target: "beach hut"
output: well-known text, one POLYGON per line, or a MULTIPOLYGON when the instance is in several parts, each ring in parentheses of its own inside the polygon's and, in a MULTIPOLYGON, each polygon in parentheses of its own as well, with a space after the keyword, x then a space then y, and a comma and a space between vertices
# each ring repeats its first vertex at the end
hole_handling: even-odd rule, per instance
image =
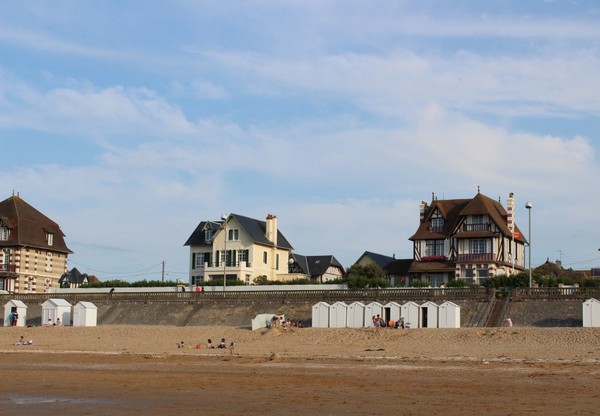
POLYGON ((73 326, 79 326, 92 327, 97 326, 97 306, 90 302, 80 301, 73 308, 73 326))
POLYGON ((383 305, 378 302, 374 301, 366 305, 365 310, 364 327, 373 327, 373 316, 378 316, 383 317, 383 305))
POLYGON ((361 328, 364 326, 365 306, 362 302, 355 301, 348 305, 347 310, 347 327, 354 328, 361 328))
POLYGON ((420 319, 419 321, 420 313, 420 306, 416 303, 410 300, 401 306, 401 315, 404 319, 405 327, 408 328, 420 328, 420 319))
POLYGON ((401 317, 401 305, 396 302, 392 301, 387 303, 383 306, 384 314, 384 318, 386 322, 392 321, 395 323, 399 321, 401 317))
POLYGON ((71 325, 71 304, 63 299, 49 299, 42 303, 42 325, 71 325))
POLYGON ((325 328, 329 327, 329 309, 330 305, 325 302, 320 302, 312 306, 312 327, 325 328))
POLYGON ((583 327, 600 327, 600 302, 596 299, 592 298, 587 300, 583 303, 583 327))
POLYGON ((439 305, 438 316, 438 328, 460 328, 460 308, 461 307, 450 301, 447 301, 439 305))
POLYGON ((329 306, 329 328, 342 328, 346 327, 347 321, 347 309, 348 305, 343 302, 339 301, 329 306))
POLYGON ((17 314, 16 326, 25 326, 27 317, 27 306, 23 301, 13 299, 7 302, 4 307, 5 312, 4 315, 4 326, 12 326, 13 317, 17 314))
POLYGON ((438 328, 438 310, 439 306, 433 302, 428 301, 420 305, 420 327, 425 328, 438 328))

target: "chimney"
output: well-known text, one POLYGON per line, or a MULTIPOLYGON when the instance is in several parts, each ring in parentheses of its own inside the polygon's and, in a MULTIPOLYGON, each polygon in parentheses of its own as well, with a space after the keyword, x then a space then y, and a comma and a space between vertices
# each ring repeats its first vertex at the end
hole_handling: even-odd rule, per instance
POLYGON ((276 246, 277 244, 277 237, 278 233, 277 222, 277 217, 271 214, 268 214, 266 218, 266 238, 276 246))
POLYGON ((507 200, 507 224, 509 231, 510 229, 511 234, 514 234, 515 216, 515 204, 514 195, 511 191, 507 200))
POLYGON ((426 202, 424 201, 422 201, 420 205, 420 222, 424 222, 422 221, 424 220, 427 208, 428 207, 426 202))

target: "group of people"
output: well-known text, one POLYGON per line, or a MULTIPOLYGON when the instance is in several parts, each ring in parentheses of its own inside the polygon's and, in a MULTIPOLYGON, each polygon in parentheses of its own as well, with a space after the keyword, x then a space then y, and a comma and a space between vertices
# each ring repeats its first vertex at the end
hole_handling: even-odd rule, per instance
POLYGON ((25 340, 24 336, 21 336, 20 339, 15 345, 34 345, 33 340, 25 340))
POLYGON ((401 318, 397 321, 395 321, 391 319, 387 322, 378 314, 378 315, 372 317, 373 325, 373 326, 377 332, 379 328, 384 327, 399 329, 399 328, 404 329, 405 327, 404 320, 405 319, 401 318))
MULTIPOLYGON (((225 349, 229 348, 230 354, 233 355, 235 350, 235 342, 231 341, 228 347, 225 338, 222 338, 220 342, 215 346, 213 343, 212 339, 208 339, 205 345, 205 349, 225 349)), ((185 348, 185 344, 184 341, 179 341, 181 342, 177 343, 178 348, 185 348)), ((195 349, 199 349, 202 348, 202 344, 196 344, 195 349)))
POLYGON ((11 326, 17 326, 18 321, 19 317, 18 313, 15 311, 10 313, 8 318, 9 321, 11 326))
POLYGON ((300 320, 299 320, 295 322, 291 321, 288 317, 288 319, 283 320, 283 316, 278 316, 276 315, 271 319, 270 326, 268 322, 267 328, 273 327, 277 328, 278 327, 282 327, 283 329, 300 328, 302 327, 302 324, 300 320))

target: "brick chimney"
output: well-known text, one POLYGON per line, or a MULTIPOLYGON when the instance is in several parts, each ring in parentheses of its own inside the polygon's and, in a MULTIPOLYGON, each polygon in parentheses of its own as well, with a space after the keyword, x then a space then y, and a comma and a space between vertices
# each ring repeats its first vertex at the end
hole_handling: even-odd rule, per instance
POLYGON ((277 238, 278 232, 277 219, 276 215, 268 214, 266 218, 266 238, 276 246, 277 244, 277 238))
POLYGON ((424 222, 423 221, 425 217, 428 206, 426 202, 424 201, 423 200, 420 204, 420 222, 424 222))

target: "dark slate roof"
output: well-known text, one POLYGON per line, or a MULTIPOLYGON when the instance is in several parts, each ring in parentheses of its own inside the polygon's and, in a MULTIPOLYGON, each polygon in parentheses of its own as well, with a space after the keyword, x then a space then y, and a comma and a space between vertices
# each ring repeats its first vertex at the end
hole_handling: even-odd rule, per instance
POLYGON ((455 270, 455 264, 449 261, 437 262, 434 261, 430 262, 418 261, 414 261, 411 265, 409 269, 409 273, 431 273, 454 272, 455 270))
POLYGON ((392 261, 394 260, 394 257, 392 257, 380 254, 367 251, 365 251, 359 258, 355 263, 355 264, 365 257, 368 257, 379 266, 383 268, 392 261))
MULTIPOLYGON (((269 246, 273 246, 274 244, 266 238, 266 221, 262 221, 237 214, 232 214, 227 218, 234 218, 240 226, 254 242, 254 243, 269 246)), ((292 246, 280 231, 278 226, 277 247, 282 248, 293 250, 292 246)))
MULTIPOLYGON (((262 221, 237 214, 232 214, 227 218, 234 218, 240 226, 254 243, 269 246, 273 246, 273 243, 266 238, 266 221, 262 221)), ((184 245, 185 246, 208 244, 212 243, 205 240, 205 230, 207 227, 211 227, 215 233, 222 225, 223 221, 201 221, 184 245)), ((278 228, 277 247, 292 250, 293 248, 286 238, 283 235, 278 228)))
POLYGON ((385 271, 386 271, 388 275, 403 276, 407 275, 412 264, 414 260, 412 259, 397 259, 392 261, 383 267, 385 271))
POLYGON ((13 195, 0 203, 0 219, 10 230, 9 241, 0 241, 0 247, 5 246, 15 246, 33 247, 67 254, 72 252, 66 245, 63 233, 58 224, 31 206, 17 195, 13 195), (53 244, 48 246, 47 233, 53 234, 53 244))
POLYGON ((75 283, 80 284, 85 283, 86 279, 87 278, 89 282, 89 276, 86 274, 81 273, 78 269, 74 267, 74 268, 69 271, 61 276, 60 280, 59 278, 59 283, 61 283, 66 279, 71 283, 75 283))
POLYGON ((212 221, 201 221, 188 239, 184 244, 184 246, 198 245, 205 244, 211 244, 211 241, 206 241, 206 230, 213 230, 213 235, 218 230, 222 223, 222 221, 218 222, 212 221))
MULTIPOLYGON (((434 200, 427 209, 424 219, 420 224, 414 235, 408 240, 436 239, 445 239, 453 233, 460 222, 464 217, 470 215, 487 214, 504 236, 511 236, 507 222, 507 213, 502 205, 498 202, 480 193, 479 192, 473 199, 468 199, 434 200), (430 231, 431 217, 437 209, 444 218, 444 226, 440 233, 430 231)), ((515 224, 515 240, 526 243, 526 239, 515 224)), ((464 233, 460 232, 453 237, 462 238, 471 238, 479 236, 472 232, 464 233)), ((492 235, 488 233, 479 235, 481 237, 492 235)))
POLYGON ((345 271, 341 263, 332 255, 310 256, 306 256, 293 253, 292 257, 301 269, 303 273, 312 276, 320 276, 326 273, 329 267, 336 267, 341 269, 343 275, 345 271))

